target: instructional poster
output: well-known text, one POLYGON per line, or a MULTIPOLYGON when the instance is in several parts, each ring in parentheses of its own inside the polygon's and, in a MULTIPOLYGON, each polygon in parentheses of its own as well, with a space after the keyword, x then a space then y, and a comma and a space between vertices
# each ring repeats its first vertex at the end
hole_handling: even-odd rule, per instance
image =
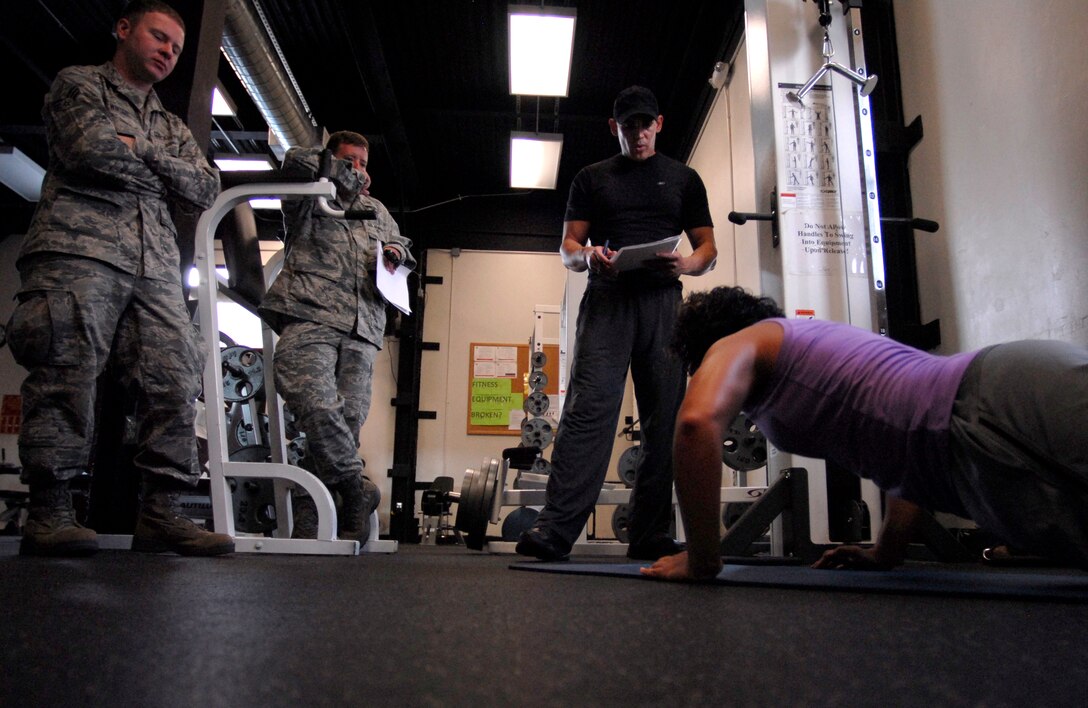
POLYGON ((782 105, 785 182, 785 190, 797 194, 808 206, 828 206, 830 202, 837 206, 838 174, 836 159, 835 129, 829 87, 816 86, 800 101, 790 97, 799 88, 791 84, 781 86, 779 92, 782 105))
POLYGON ((786 185, 779 195, 779 210, 785 270, 789 275, 866 276, 866 257, 863 240, 862 214, 843 214, 840 199, 839 168, 831 90, 826 86, 816 86, 799 102, 795 96, 798 86, 794 84, 780 84, 779 97, 782 118, 783 170, 786 185))

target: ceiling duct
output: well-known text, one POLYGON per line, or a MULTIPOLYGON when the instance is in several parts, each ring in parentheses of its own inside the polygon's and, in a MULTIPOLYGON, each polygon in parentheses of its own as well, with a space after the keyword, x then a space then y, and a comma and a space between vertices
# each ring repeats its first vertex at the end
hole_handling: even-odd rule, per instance
POLYGON ((255 0, 228 0, 223 33, 222 50, 224 54, 268 125, 271 132, 283 151, 296 146, 309 147, 319 145, 317 125, 289 69, 265 17, 255 0))

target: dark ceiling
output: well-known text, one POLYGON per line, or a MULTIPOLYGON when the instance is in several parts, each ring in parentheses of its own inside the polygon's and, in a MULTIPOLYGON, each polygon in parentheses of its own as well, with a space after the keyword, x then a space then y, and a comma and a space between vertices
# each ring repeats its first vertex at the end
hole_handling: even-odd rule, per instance
MULTIPOLYGON (((570 95, 560 99, 510 96, 507 73, 507 3, 494 0, 246 0, 259 3, 317 123, 330 131, 352 129, 371 137, 372 192, 387 205, 418 245, 551 250, 557 248, 567 190, 578 169, 618 151, 607 125, 615 93, 634 82, 650 87, 657 95, 666 121, 657 146, 661 152, 682 159, 689 155, 713 95, 707 81, 715 62, 725 58, 741 36, 742 0, 683 0, 666 4, 656 0, 558 0, 548 4, 576 7, 577 17, 570 95), (521 129, 563 133, 564 143, 558 190, 529 192, 508 188, 509 131, 521 129)), ((0 109, 0 141, 13 144, 44 166, 46 147, 39 113, 43 96, 56 72, 65 65, 101 63, 112 55, 111 23, 123 0, 21 0, 0 3, 0 58, 5 71, 7 95, 0 109)), ((220 56, 218 78, 239 106, 239 118, 222 120, 212 130, 212 152, 267 151, 264 122, 225 59, 220 56)), ((0 185, 0 237, 25 230, 33 206, 0 185)), ((199 18, 196 0, 180 0, 174 6, 199 18)), ((276 219, 266 219, 266 229, 279 226, 276 219)))

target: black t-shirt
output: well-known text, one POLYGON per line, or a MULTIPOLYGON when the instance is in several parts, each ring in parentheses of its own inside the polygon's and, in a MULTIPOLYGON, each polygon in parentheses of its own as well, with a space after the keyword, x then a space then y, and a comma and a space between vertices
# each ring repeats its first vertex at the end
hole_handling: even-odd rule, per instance
POLYGON ((590 221, 589 235, 593 244, 603 246, 607 241, 611 249, 659 240, 698 227, 713 226, 704 185, 694 170, 680 162, 659 153, 644 161, 638 161, 619 155, 583 168, 573 180, 566 210, 565 221, 590 221))

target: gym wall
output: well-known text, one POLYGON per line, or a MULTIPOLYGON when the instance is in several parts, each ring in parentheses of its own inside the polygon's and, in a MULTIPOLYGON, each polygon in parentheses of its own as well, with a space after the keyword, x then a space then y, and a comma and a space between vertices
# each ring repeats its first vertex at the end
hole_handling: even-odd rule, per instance
MULTIPOLYGON (((452 476, 459 487, 466 468, 478 468, 484 458, 499 458, 503 448, 518 446, 519 436, 467 435, 469 349, 472 342, 527 344, 534 331, 534 305, 561 305, 567 275, 558 254, 559 237, 557 233, 555 253, 492 252, 463 250, 455 257, 448 249, 431 249, 427 256, 428 275, 442 277, 442 285, 428 285, 424 332, 425 341, 439 343, 439 351, 424 351, 421 378, 420 410, 437 412, 437 419, 419 421, 417 481, 426 482, 438 476, 452 476)), ((546 341, 559 341, 559 316, 544 316, 546 341)), ((629 396, 620 416, 632 413, 629 396)), ((617 450, 628 444, 621 440, 617 450)), ((543 455, 550 457, 550 446, 543 455)))
POLYGON ((894 5, 906 121, 923 117, 924 137, 911 156, 910 168, 915 216, 934 219, 942 226, 936 234, 917 233, 917 260, 923 321, 940 318, 943 353, 970 350, 1001 341, 1026 338, 1058 339, 1088 346, 1088 133, 1082 128, 1088 109, 1086 86, 1088 5, 1081 0, 1052 0, 1044 4, 1005 0, 907 0, 894 5))

